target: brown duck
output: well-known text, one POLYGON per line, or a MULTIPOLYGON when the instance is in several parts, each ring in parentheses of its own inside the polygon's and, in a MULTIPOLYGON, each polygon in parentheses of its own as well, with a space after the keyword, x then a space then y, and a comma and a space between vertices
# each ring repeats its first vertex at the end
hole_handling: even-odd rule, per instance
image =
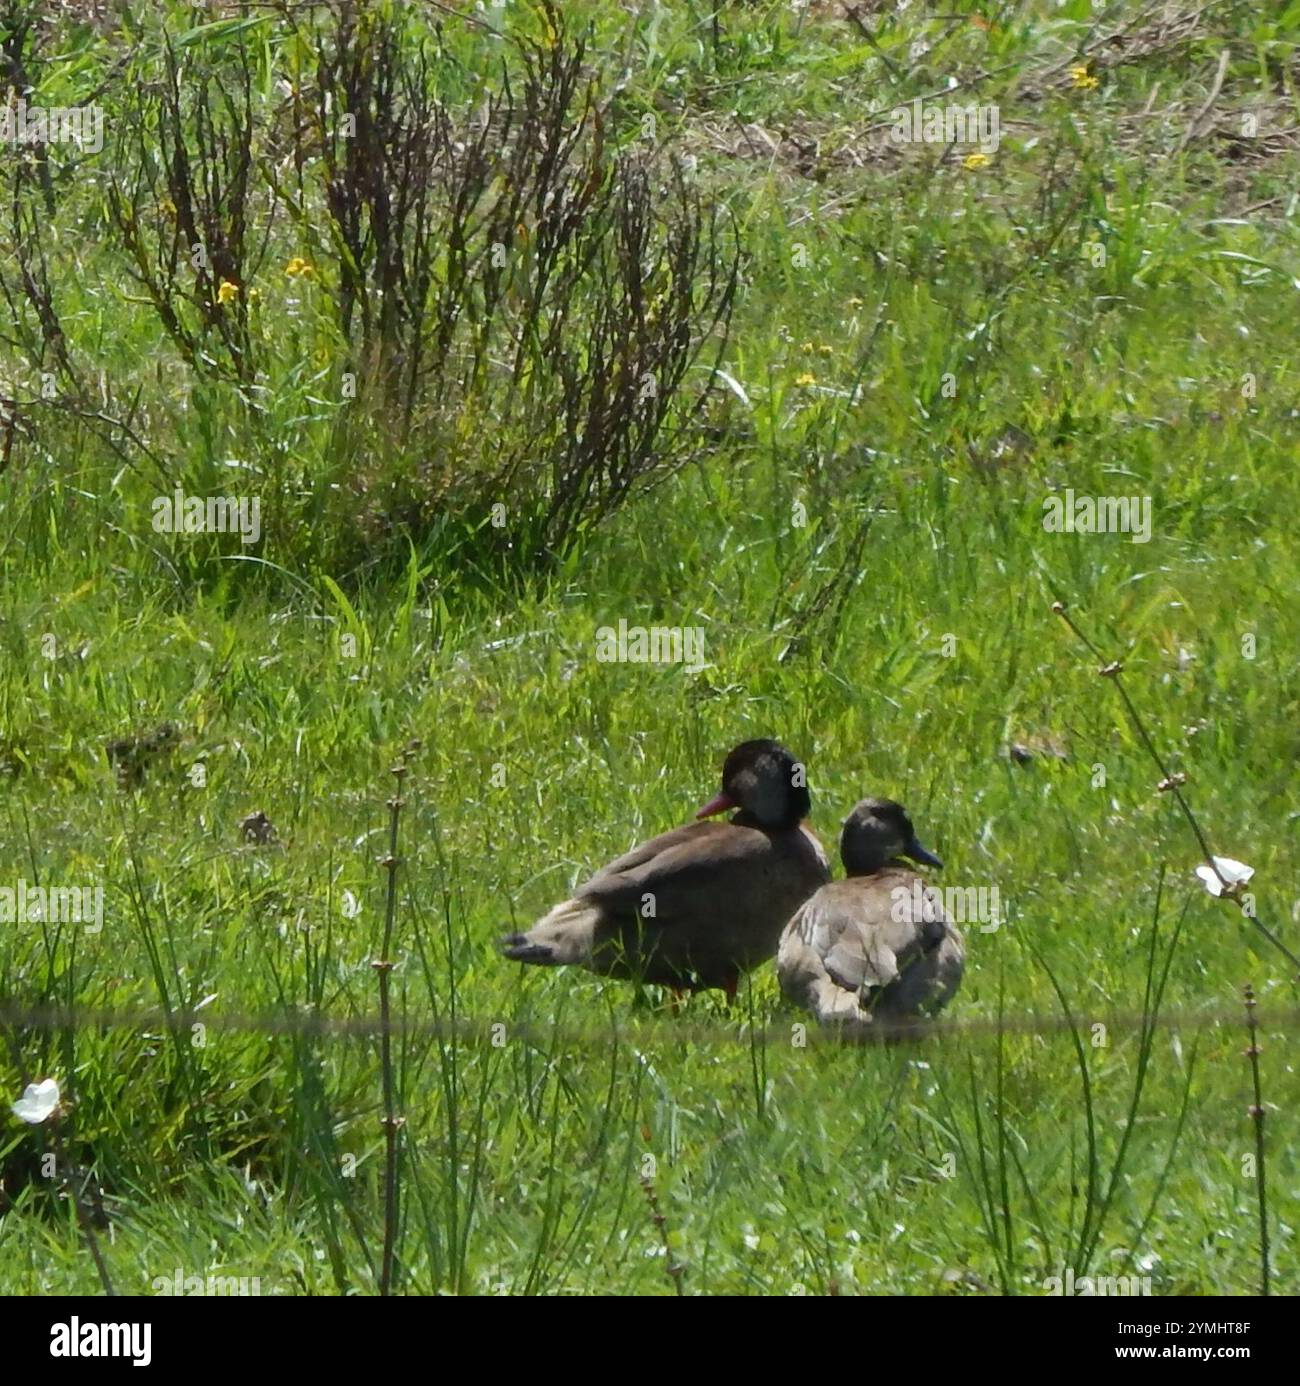
POLYGON ((939 897, 900 857, 940 868, 942 863, 919 843, 905 810, 892 800, 863 799, 844 821, 840 846, 847 879, 824 885, 794 915, 782 935, 777 958, 778 976, 784 995, 828 1024, 836 1024, 859 1035, 904 1030, 943 1007, 957 991, 964 969, 963 939, 943 910, 939 897))
POLYGON ((803 767, 785 747, 772 740, 753 740, 736 747, 724 762, 721 792, 697 812, 697 820, 737 809, 727 822, 696 822, 657 836, 605 866, 530 929, 502 940, 504 955, 520 962, 544 965, 578 964, 599 974, 665 986, 678 993, 719 987, 733 1000, 740 975, 774 956, 782 929, 792 912, 830 878, 827 857, 804 820, 811 807, 803 767))

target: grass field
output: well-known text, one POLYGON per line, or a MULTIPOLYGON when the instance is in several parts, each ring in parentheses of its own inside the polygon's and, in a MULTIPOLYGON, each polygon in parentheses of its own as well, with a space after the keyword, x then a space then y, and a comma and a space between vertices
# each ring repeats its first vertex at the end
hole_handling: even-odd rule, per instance
POLYGON ((1123 661, 1123 689, 1215 851, 1253 865, 1250 908, 1299 953, 1297 370, 1300 4, 1016 2, 941 7, 740 3, 301 7, 7 2, 0 10, 0 82, 33 107, 102 107, 103 139, 0 147, 0 886, 103 887, 103 927, 21 917, 0 927, 0 1293, 154 1292, 156 1279, 245 1278, 263 1295, 379 1292, 411 1292, 1048 1294, 1054 1277, 1137 1277, 1146 1293, 1259 1293, 1262 1191, 1273 1292, 1296 1293, 1300 1176, 1296 969, 1244 914, 1195 880, 1203 852, 1102 664, 1123 661), (752 975, 731 1012, 709 992, 682 1008, 581 971, 515 968, 495 952, 593 869, 711 797, 726 750, 750 736, 778 736, 809 764, 814 825, 832 854, 841 816, 866 792, 901 799, 953 885, 998 890, 998 925, 967 924, 968 972, 940 1032, 908 1047, 841 1047, 782 1002, 771 966, 752 975), (597 631, 621 623, 702 631, 702 667, 597 659, 597 631), (997 148, 894 138, 913 100, 997 112, 997 148), (259 536, 156 528, 175 491, 258 500, 259 536), (1149 534, 1051 532, 1044 505, 1067 495, 1148 502, 1149 534), (1264 1171, 1260 1171, 1242 985, 1259 995, 1264 1171), (64 1114, 38 1126, 7 1116, 26 1083, 58 1080, 64 1114), (388 911, 391 768, 411 739, 390 918, 388 911), (376 1030, 384 954, 396 1030, 386 1066, 376 1030))

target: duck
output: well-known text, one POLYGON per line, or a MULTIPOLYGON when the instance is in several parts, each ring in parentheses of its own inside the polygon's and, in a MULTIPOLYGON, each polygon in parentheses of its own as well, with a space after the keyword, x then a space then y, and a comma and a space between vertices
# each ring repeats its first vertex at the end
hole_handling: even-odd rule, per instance
POLYGON ((846 877, 823 886, 796 911, 783 932, 777 952, 777 979, 786 998, 847 1035, 892 1037, 915 1028, 944 1007, 958 990, 964 971, 964 939, 945 912, 938 894, 902 858, 940 869, 943 863, 920 843, 906 810, 892 799, 863 798, 843 821, 840 850, 846 877))
POLYGON ((697 811, 693 822, 656 836, 604 866, 528 930, 500 940, 506 959, 541 966, 576 965, 605 976, 670 988, 675 1004, 685 993, 720 988, 732 1004, 741 975, 774 958, 782 930, 793 911, 832 878, 827 857, 807 821, 812 804, 803 764, 779 741, 758 738, 736 746, 724 760, 720 791, 697 811))

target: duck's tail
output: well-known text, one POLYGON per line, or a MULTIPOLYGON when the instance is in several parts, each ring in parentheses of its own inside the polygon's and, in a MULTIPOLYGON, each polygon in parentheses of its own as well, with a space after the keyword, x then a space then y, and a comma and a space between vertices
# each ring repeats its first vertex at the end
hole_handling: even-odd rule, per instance
POLYGON ((500 946, 506 958, 526 964, 553 966, 587 963, 591 960, 597 926, 601 917, 600 909, 589 901, 571 899, 558 905, 526 932, 518 932, 501 939, 500 946))

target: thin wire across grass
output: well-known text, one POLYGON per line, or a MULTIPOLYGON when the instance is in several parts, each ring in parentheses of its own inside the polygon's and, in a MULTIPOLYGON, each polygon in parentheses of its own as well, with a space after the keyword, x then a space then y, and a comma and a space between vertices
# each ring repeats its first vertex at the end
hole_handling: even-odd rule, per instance
MULTIPOLYGON (((512 1041, 585 1046, 661 1035, 676 1044, 714 1044, 748 1050, 755 1041, 799 1047, 834 1047, 847 1043, 833 1031, 814 1028, 792 1013, 789 1023, 751 1026, 749 1022, 697 1021, 679 1017, 637 1018, 626 1026, 604 1023, 551 1025, 519 1023, 499 1018, 397 1016, 386 1021, 379 1015, 334 1017, 307 1012, 295 1014, 215 1013, 210 1007, 199 1011, 64 1006, 32 1006, 0 1001, 0 1026, 49 1030, 77 1029, 180 1030, 201 1022, 209 1031, 368 1038, 384 1034, 466 1040, 496 1047, 512 1041)), ((934 1020, 920 1027, 913 1023, 897 1036, 882 1025, 878 1037, 939 1040, 1024 1035, 1070 1034, 1080 1018, 1029 1013, 934 1020)), ((1240 1004, 1179 1008, 1162 1013, 1155 1021, 1140 1011, 1098 1012, 1088 1015, 1116 1033, 1143 1033, 1153 1027, 1170 1032, 1242 1025, 1240 1004)), ((1265 1013, 1256 1023, 1261 1030, 1300 1030, 1300 1006, 1290 1006, 1265 1013)))

